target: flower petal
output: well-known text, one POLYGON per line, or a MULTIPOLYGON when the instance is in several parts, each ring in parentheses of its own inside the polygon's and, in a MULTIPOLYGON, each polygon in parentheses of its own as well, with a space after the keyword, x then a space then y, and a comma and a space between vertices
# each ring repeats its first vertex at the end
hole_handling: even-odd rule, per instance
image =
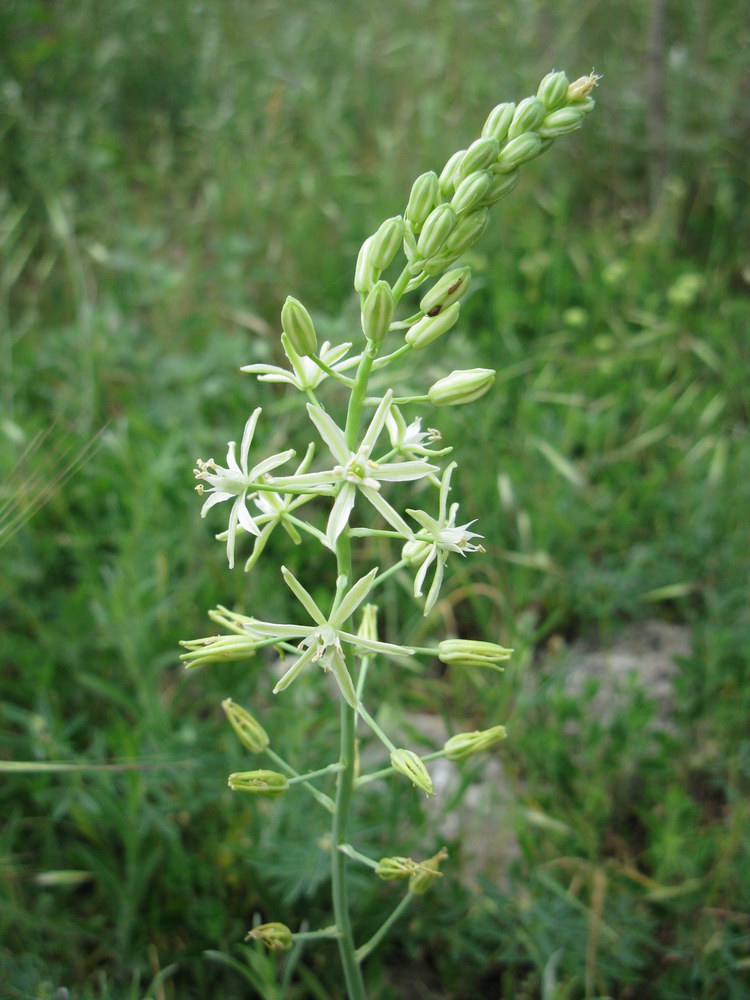
POLYGON ((289 449, 283 452, 275 454, 263 460, 253 467, 247 474, 248 481, 257 481, 262 475, 271 470, 276 468, 287 461, 296 454, 294 449, 289 449))
POLYGON ((358 702, 353 682, 346 665, 345 658, 340 648, 335 648, 329 661, 331 669, 335 677, 344 700, 353 708, 358 708, 358 702))
POLYGON ((344 642, 347 642, 374 652, 380 652, 391 655, 400 656, 414 655, 415 651, 407 647, 378 640, 369 639, 343 631, 339 631, 339 635, 344 642))
POLYGON ((249 572, 253 568, 264 549, 270 535, 278 522, 274 517, 262 529, 256 539, 252 552, 245 565, 245 572, 249 572))
POLYGON ((235 494, 220 491, 216 491, 209 495, 202 506, 200 514, 204 517, 209 509, 215 505, 226 500, 234 499, 235 494))
POLYGON ((317 631, 317 627, 292 624, 280 624, 253 619, 244 626, 249 632, 269 638, 277 638, 280 640, 290 638, 307 638, 317 631))
POLYGON ((247 476, 247 463, 249 450, 255 430, 262 408, 259 407, 255 409, 246 423, 243 433, 240 451, 240 466, 244 475, 247 476))
POLYGON ((360 447, 362 449, 366 448, 368 454, 372 451, 382 430, 389 412, 392 405, 393 393, 391 389, 389 389, 378 406, 371 420, 360 447))
POLYGON ((286 583, 300 602, 308 612, 313 620, 319 625, 325 625, 327 622, 326 618, 312 597, 291 572, 285 566, 281 566, 281 573, 286 583))
POLYGON ((435 544, 431 549, 424 560, 419 570, 416 575, 414 585, 414 593, 415 597, 419 597, 423 596, 423 586, 427 571, 437 555, 437 547, 435 544))
POLYGON ((457 466, 457 462, 452 462, 445 468, 441 481, 440 492, 439 513, 438 518, 441 522, 445 522, 446 516, 447 499, 450 488, 450 482, 453 471, 457 466))
POLYGON ((282 677, 277 683, 273 689, 273 693, 275 694, 287 688, 296 678, 313 658, 316 653, 316 648, 314 643, 310 647, 305 650, 299 658, 282 677))
POLYGON ((438 598, 443 580, 444 572, 444 568, 447 557, 444 553, 439 553, 437 561, 436 569, 432 584, 425 603, 424 615, 427 616, 433 608, 438 598))
POLYGON ((356 498, 356 486, 351 483, 345 482, 336 497, 328 519, 326 534, 330 548, 334 550, 338 537, 347 526, 356 498))
POLYGON ((329 618, 329 624, 337 629, 347 621, 369 594, 373 582, 378 572, 377 566, 362 577, 348 590, 334 614, 329 618))
POLYGON ((346 465, 351 456, 343 433, 330 416, 318 407, 308 403, 307 408, 310 417, 321 437, 337 461, 342 465, 346 465))
POLYGON ((363 486, 359 489, 367 499, 396 530, 406 539, 410 540, 414 537, 414 533, 408 525, 393 507, 381 496, 379 492, 369 487, 363 486))
POLYGON ((235 504, 238 521, 244 530, 256 536, 260 534, 260 529, 247 509, 244 496, 239 498, 237 503, 235 504))
POLYGON ((386 463, 377 467, 373 474, 378 481, 413 481, 424 477, 433 472, 438 471, 439 467, 422 461, 386 463))

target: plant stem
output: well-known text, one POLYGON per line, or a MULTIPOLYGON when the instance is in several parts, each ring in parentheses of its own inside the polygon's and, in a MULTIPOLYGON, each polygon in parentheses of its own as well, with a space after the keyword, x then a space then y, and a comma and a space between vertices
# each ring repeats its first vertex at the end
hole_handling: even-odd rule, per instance
POLYGON ((409 892, 401 901, 395 909, 378 930, 369 940, 356 951, 356 959, 360 963, 374 950, 393 925, 407 908, 411 901, 413 894, 409 892))

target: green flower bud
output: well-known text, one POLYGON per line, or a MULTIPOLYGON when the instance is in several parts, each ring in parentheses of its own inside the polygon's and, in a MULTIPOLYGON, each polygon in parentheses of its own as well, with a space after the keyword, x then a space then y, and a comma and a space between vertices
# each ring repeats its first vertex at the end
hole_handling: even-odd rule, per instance
POLYGON ((569 85, 567 92, 567 101, 579 101, 588 98, 601 77, 594 73, 592 73, 587 76, 578 79, 569 85))
POLYGON ((190 650, 179 657, 185 663, 186 669, 201 666, 216 662, 229 661, 249 658, 255 655, 259 641, 264 641, 246 634, 247 635, 222 635, 212 636, 190 640, 180 641, 180 645, 190 650))
POLYGON ((355 270, 354 285, 355 291, 363 293, 369 292, 378 276, 376 270, 373 266, 370 257, 370 249, 374 237, 371 236, 365 241, 360 249, 355 270))
POLYGON ((545 106, 535 97, 528 97, 521 101, 516 108, 513 119, 508 131, 508 139, 512 140, 524 133, 534 131, 541 122, 546 112, 545 106))
POLYGON ((457 178, 462 179, 476 171, 485 169, 495 162, 499 153, 499 141, 491 135, 477 139, 471 144, 462 158, 457 173, 457 178))
POLYGON ((507 734, 505 727, 497 726, 487 730, 456 734, 449 738, 444 745, 444 752, 447 759, 453 761, 459 761, 477 753, 483 752, 506 738, 507 734))
POLYGON ((394 310, 394 300, 391 286, 385 281, 380 280, 376 283, 366 297, 362 310, 361 319, 363 331, 367 339, 377 344, 381 343, 388 334, 394 310))
POLYGON ((306 308, 295 298, 288 296, 281 311, 281 320, 283 329, 297 354, 303 357, 315 353, 317 349, 317 339, 312 319, 306 308))
POLYGON ((492 171, 492 181, 483 200, 483 204, 488 206, 496 203, 512 191, 516 186, 520 178, 520 170, 517 168, 508 173, 504 173, 492 171))
POLYGON ((539 135, 544 138, 554 138, 577 130, 582 124, 586 112, 575 106, 567 106, 551 112, 545 118, 538 131, 539 135))
POLYGON ((545 106, 548 111, 554 110, 566 100, 569 84, 566 74, 563 72, 551 72, 542 79, 537 92, 537 97, 545 106))
POLYGON ((455 324, 458 318, 461 303, 456 302, 433 316, 425 316, 408 330, 405 336, 406 343, 417 349, 422 349, 452 328, 455 324))
POLYGON ((447 307, 462 298, 468 289, 472 270, 468 267, 460 267, 447 272, 422 298, 420 302, 420 310, 427 315, 434 316, 447 307))
POLYGON ((493 137, 500 143, 506 139, 509 128, 514 116, 516 105, 513 103, 502 103, 495 107, 488 117, 484 125, 481 133, 482 137, 493 137))
POLYGON ((435 793, 432 780, 421 758, 414 752, 407 749, 398 749, 390 754, 390 761, 394 770, 408 778, 415 786, 420 788, 429 796, 435 793))
POLYGON ((386 881, 403 879, 408 878, 418 870, 418 866, 412 859, 405 857, 386 857, 380 859, 375 870, 375 874, 380 878, 386 881))
POLYGON ((480 238, 487 226, 489 218, 489 214, 487 208, 480 208, 459 220, 456 226, 446 241, 444 249, 445 253, 451 256, 456 257, 471 246, 480 238))
POLYGON ((405 215, 415 231, 419 231, 427 218, 439 201, 438 178, 434 171, 430 171, 419 176, 413 184, 406 208, 405 215))
POLYGON ((475 206, 479 204, 485 195, 491 183, 491 174, 486 171, 476 171, 463 179, 456 188, 455 193, 451 201, 451 206, 457 214, 464 214, 470 212, 475 206))
POLYGON ((428 397, 434 406, 463 405, 469 403, 481 397, 491 388, 495 378, 495 371, 490 369, 478 368, 469 370, 456 370, 433 384, 428 391, 428 397))
POLYGON ((257 720, 243 708, 228 698, 222 702, 222 709, 240 741, 249 750, 256 753, 262 752, 269 746, 269 739, 265 731, 257 720))
POLYGON ((538 155, 541 149, 542 141, 539 135, 534 132, 526 132, 512 139, 500 153, 494 172, 508 172, 538 155))
POLYGON ((426 892, 442 874, 439 870, 441 862, 449 857, 446 848, 442 848, 434 856, 418 864, 418 870, 411 876, 409 884, 409 891, 414 894, 420 895, 426 892))
POLYGON ((433 210, 425 222, 419 237, 417 244, 418 253, 424 258, 433 257, 441 248, 456 225, 456 215, 451 206, 446 204, 442 204, 433 210))
POLYGON ((253 940, 260 941, 271 951, 285 951, 291 949, 293 942, 293 934, 287 926, 279 922, 272 922, 261 924, 249 931, 244 940, 253 940))
POLYGON ((229 786, 232 790, 273 797, 277 797, 287 791, 289 786, 287 778, 281 773, 268 770, 257 770, 230 774, 228 781, 229 786))
POLYGON ((464 154, 465 156, 466 150, 459 150, 454 153, 446 163, 438 179, 439 190, 447 197, 453 192, 458 177, 458 173, 464 154))
POLYGON ((401 551, 402 558, 406 561, 409 566, 414 567, 420 565, 427 556, 432 548, 432 543, 415 538, 405 543, 401 551))
POLYGON ((449 639, 440 642, 438 648, 438 658, 444 663, 451 666, 485 667, 499 671, 503 669, 496 664, 507 661, 514 651, 494 643, 474 640, 449 639))
POLYGON ((362 617, 360 626, 356 634, 362 638, 377 641, 378 637, 377 620, 378 606, 371 604, 365 604, 362 610, 362 617))
POLYGON ((368 255, 371 265, 379 271, 383 271, 389 266, 402 243, 404 231, 404 225, 402 216, 397 216, 383 222, 372 238, 368 251, 368 255))

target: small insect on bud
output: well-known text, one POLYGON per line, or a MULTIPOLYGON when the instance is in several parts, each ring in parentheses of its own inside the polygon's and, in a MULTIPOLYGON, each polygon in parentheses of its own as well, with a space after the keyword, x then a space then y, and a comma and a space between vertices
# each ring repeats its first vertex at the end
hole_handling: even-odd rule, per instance
POLYGON ((411 858, 403 857, 386 857, 380 859, 375 870, 375 874, 384 881, 398 880, 408 878, 417 870, 418 866, 411 858))
POLYGON ((482 137, 494 137, 500 143, 506 139, 509 128, 514 116, 516 105, 513 103, 502 103, 495 107, 488 117, 484 125, 481 133, 482 137))
POLYGON ((538 155, 541 150, 542 140, 536 132, 528 131, 512 139, 500 153, 494 172, 508 172, 538 155))
POLYGON ((257 770, 230 774, 227 782, 231 790, 272 797, 277 797, 287 791, 289 786, 287 778, 281 773, 268 770, 257 770))
POLYGON ((441 248, 456 225, 456 214, 450 205, 442 204, 433 210, 425 222, 417 243, 417 251, 421 257, 426 258, 434 256, 441 248))
POLYGON ((262 942, 270 951, 285 951, 291 949, 293 942, 293 935, 291 930, 285 925, 279 922, 271 922, 259 925, 247 933, 245 940, 253 940, 262 942))
POLYGON ((495 371, 490 369, 478 368, 469 370, 456 370, 433 384, 428 391, 428 397, 434 406, 462 405, 470 403, 484 395, 491 387, 495 378, 495 371))
POLYGON ((484 170, 496 161, 499 151, 499 144, 497 139, 492 136, 476 139, 469 147, 461 160, 457 175, 458 179, 463 179, 475 171, 484 170))
POLYGON ((373 236, 368 251, 368 255, 372 266, 379 271, 383 271, 389 266, 402 243, 404 231, 404 223, 401 215, 384 221, 373 236))
POLYGON ((447 849, 443 847, 432 857, 422 862, 418 863, 416 872, 411 876, 409 884, 409 891, 413 894, 420 895, 425 893, 434 883, 437 879, 442 877, 442 873, 439 871, 440 865, 448 856, 447 849))
POLYGON ((542 79, 537 92, 537 97, 544 105, 548 111, 554 110, 566 100, 569 84, 566 74, 563 72, 551 72, 542 79))
POLYGON ((227 718, 240 741, 250 752, 261 753, 269 746, 269 739, 265 731, 258 721, 249 712, 228 698, 221 703, 227 718))
POLYGON ((312 319, 304 305, 292 296, 288 296, 281 311, 281 320, 283 329, 296 353, 302 357, 315 353, 317 349, 317 339, 312 319))
POLYGON ((468 267, 461 267, 449 271, 429 289, 420 301, 420 310, 427 316, 435 316, 450 305, 462 298, 468 289, 472 270, 468 267))
POLYGON ((524 133, 534 131, 543 119, 547 109, 537 97, 528 97, 521 101, 516 108, 513 119, 508 131, 508 139, 512 140, 524 133))
POLYGON ((554 138, 574 131, 581 127, 586 113, 577 106, 567 106, 552 112, 546 116, 538 131, 543 138, 554 138))
POLYGON ((497 665, 501 662, 507 661, 512 656, 513 650, 506 648, 494 643, 475 640, 448 639, 440 642, 438 646, 438 658, 444 663, 451 666, 486 667, 502 672, 503 668, 497 665))
POLYGON ((517 168, 508 173, 496 173, 492 170, 492 181, 483 200, 483 204, 488 206, 496 203, 512 191, 516 186, 520 178, 520 170, 517 168))
POLYGON ((376 283, 366 297, 362 310, 361 318, 362 328, 366 338, 376 344, 380 344, 385 338, 389 331, 394 309, 394 300, 391 286, 385 281, 381 280, 376 283))
POLYGON ((457 321, 460 308, 460 302, 456 302, 434 315, 426 315, 409 329, 405 336, 405 342, 415 349, 423 349, 436 339, 451 329, 457 321))
POLYGON ((482 201, 491 183, 491 174, 485 170, 475 172, 465 177, 457 186, 451 202, 451 206, 457 215, 468 213, 482 201))
POLYGON ((365 241, 360 249, 355 270, 354 285, 355 291, 362 293, 367 293, 372 287, 377 277, 377 273, 371 262, 370 253, 373 237, 371 236, 365 241))
POLYGON ((408 778, 417 787, 423 790, 427 796, 434 794, 434 786, 431 778, 421 758, 414 752, 407 749, 398 749, 390 754, 390 761, 394 770, 408 778))
POLYGON ((480 238, 487 226, 489 218, 489 214, 487 208, 480 208, 461 219, 446 241, 444 252, 454 258, 474 244, 480 238))
POLYGON ((507 738, 506 728, 502 726, 497 726, 487 730, 456 734, 444 743, 444 754, 447 759, 453 761, 459 761, 475 754, 483 752, 507 738))
POLYGON ((592 72, 587 76, 578 79, 569 85, 567 92, 567 101, 579 101, 589 97, 595 87, 597 86, 601 76, 592 72))
POLYGON ((439 201, 438 179, 435 171, 430 171, 421 175, 414 181, 405 211, 405 215, 415 231, 419 231, 427 218, 439 201))
POLYGON ((453 192, 458 178, 458 173, 466 150, 459 150, 454 153, 446 163, 438 179, 439 190, 446 197, 450 196, 453 192))

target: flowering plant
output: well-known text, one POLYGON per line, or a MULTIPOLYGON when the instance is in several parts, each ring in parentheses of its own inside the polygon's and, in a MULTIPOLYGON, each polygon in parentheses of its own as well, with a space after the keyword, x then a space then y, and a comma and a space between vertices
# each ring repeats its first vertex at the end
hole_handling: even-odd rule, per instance
POLYGON ((437 463, 452 449, 431 447, 441 439, 438 430, 422 430, 420 416, 408 423, 400 408, 420 404, 441 407, 469 404, 491 390, 495 372, 479 368, 451 372, 417 395, 396 397, 390 387, 380 398, 368 395, 369 378, 410 353, 424 350, 454 327, 472 274, 457 261, 487 227, 490 208, 516 186, 521 165, 542 153, 558 136, 577 130, 592 107, 593 74, 570 84, 563 72, 549 73, 534 96, 492 110, 478 139, 451 157, 440 174, 425 172, 414 182, 403 215, 386 220, 361 246, 353 281, 361 306, 362 349, 351 356, 352 343, 319 346, 311 314, 298 300, 288 297, 281 312, 282 344, 290 369, 257 363, 243 369, 260 379, 289 385, 304 395, 313 438, 296 470, 280 471, 295 455, 289 448, 250 465, 249 454, 262 412, 256 408, 244 427, 238 461, 234 442, 229 445, 226 468, 212 460, 197 462, 198 493, 208 492, 201 515, 225 500, 231 503, 225 539, 230 569, 246 534, 255 538, 245 569, 252 570, 274 528, 281 524, 295 545, 306 539, 324 547, 336 562, 336 581, 327 613, 286 566, 281 575, 309 618, 304 624, 276 623, 219 608, 210 615, 230 633, 184 642, 186 666, 253 656, 262 647, 273 646, 295 657, 272 691, 281 693, 309 666, 317 665, 334 677, 340 701, 340 745, 337 760, 316 771, 300 774, 278 754, 258 720, 228 698, 222 706, 245 749, 268 758, 279 770, 259 769, 231 774, 229 784, 235 791, 274 797, 290 794, 298 784, 331 814, 331 877, 334 924, 321 930, 295 932, 276 921, 256 927, 248 935, 275 950, 287 950, 299 939, 334 938, 338 944, 349 998, 359 1000, 366 995, 361 965, 409 903, 439 879, 444 850, 423 861, 400 857, 370 859, 348 842, 348 827, 354 793, 370 781, 400 774, 429 796, 435 791, 426 763, 440 757, 458 761, 496 745, 506 737, 504 726, 451 736, 442 750, 424 757, 395 745, 366 709, 364 701, 368 668, 375 657, 432 657, 446 664, 496 669, 512 652, 493 642, 447 638, 435 648, 414 648, 378 638, 376 597, 384 581, 397 570, 414 570, 413 594, 420 601, 431 573, 423 614, 429 614, 437 601, 449 558, 483 551, 471 520, 458 524, 459 503, 448 503, 455 461, 442 468, 437 463), (384 925, 357 948, 349 910, 347 872, 352 858, 385 880, 408 880, 408 891, 384 925), (373 536, 389 538, 401 546, 400 558, 385 570, 370 566, 355 576, 356 540, 373 536), (355 738, 358 723, 368 726, 388 751, 388 766, 369 774, 359 774, 355 738), (435 513, 409 506, 401 513, 388 496, 390 483, 418 481, 431 488, 435 513), (400 317, 398 311, 405 297, 436 277, 412 314, 400 317), (343 421, 336 418, 338 396, 328 390, 343 386, 348 397, 343 421), (301 515, 327 507, 325 530, 301 515), (335 794, 329 795, 320 785, 335 776, 335 794), (399 271, 395 261, 401 251, 405 259, 399 271))

